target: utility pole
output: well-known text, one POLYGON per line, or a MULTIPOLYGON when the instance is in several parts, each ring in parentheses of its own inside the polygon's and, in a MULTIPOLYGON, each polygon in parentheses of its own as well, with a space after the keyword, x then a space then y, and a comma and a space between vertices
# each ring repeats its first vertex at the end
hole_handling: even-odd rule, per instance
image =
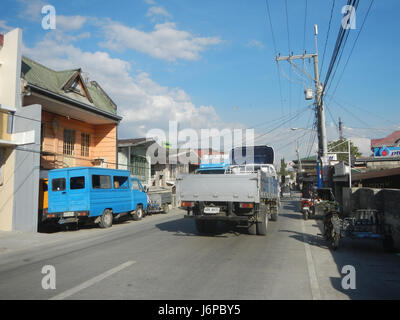
POLYGON ((298 160, 299 167, 299 171, 301 174, 302 170, 302 165, 300 157, 299 148, 299 142, 297 139, 297 147, 296 151, 298 160))
MULTIPOLYGON (((292 62, 294 60, 303 59, 313 59, 314 65, 314 76, 313 80, 315 84, 315 96, 316 114, 318 126, 318 157, 322 164, 322 171, 325 166, 327 162, 328 154, 327 138, 326 134, 325 117, 325 113, 322 96, 323 96, 323 86, 320 82, 319 73, 318 50, 318 45, 317 41, 318 31, 317 25, 314 25, 315 35, 315 39, 316 53, 310 54, 303 53, 303 55, 298 55, 282 56, 278 55, 276 58, 276 61, 287 61, 294 66, 299 70, 299 68, 297 65, 292 62)), ((310 77, 304 70, 300 70, 304 74, 308 77, 310 77)))
POLYGON ((342 122, 340 116, 339 119, 339 140, 342 140, 343 139, 343 135, 342 122))

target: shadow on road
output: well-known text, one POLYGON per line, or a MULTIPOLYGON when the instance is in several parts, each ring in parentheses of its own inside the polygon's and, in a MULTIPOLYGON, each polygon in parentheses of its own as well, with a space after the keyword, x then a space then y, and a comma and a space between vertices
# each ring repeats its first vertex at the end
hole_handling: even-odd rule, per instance
POLYGON ((245 232, 239 229, 241 228, 236 228, 225 223, 218 223, 217 225, 216 232, 211 234, 203 234, 199 233, 196 229, 194 220, 190 219, 181 218, 176 220, 160 223, 155 226, 162 231, 170 232, 177 236, 190 236, 218 238, 227 238, 233 236, 239 236, 245 232))
MULTIPOLYGON (((39 224, 38 229, 38 233, 43 233, 50 234, 59 232, 76 231, 83 230, 96 229, 100 227, 92 221, 88 221, 84 223, 75 224, 77 223, 57 224, 58 223, 39 224)), ((118 225, 125 224, 129 223, 133 221, 132 215, 127 214, 127 215, 121 217, 113 220, 113 225, 118 225)))
POLYGON ((289 230, 279 230, 279 232, 282 232, 291 233, 290 237, 299 241, 307 243, 310 245, 315 246, 322 248, 328 249, 327 243, 323 237, 319 235, 313 235, 295 231, 289 230))

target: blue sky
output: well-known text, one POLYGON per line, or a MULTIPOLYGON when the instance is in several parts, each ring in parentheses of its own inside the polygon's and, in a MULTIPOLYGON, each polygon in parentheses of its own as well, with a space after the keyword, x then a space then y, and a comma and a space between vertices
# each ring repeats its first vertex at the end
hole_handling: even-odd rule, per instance
MULTIPOLYGON (((142 135, 151 128, 167 128, 167 120, 179 119, 183 126, 198 128, 246 128, 296 112, 310 103, 304 100, 302 79, 284 62, 280 63, 282 73, 279 77, 274 58, 275 54, 265 0, 241 1, 192 0, 78 1, 5 0, 0 15, 0 29, 5 31, 15 27, 23 28, 24 54, 50 67, 57 69, 80 67, 101 84, 117 103, 124 118, 120 128, 120 136, 131 137, 142 135), (54 5, 57 15, 57 30, 43 30, 41 26, 41 9, 44 4, 54 5), (281 101, 279 80, 282 92, 281 101)), ((326 115, 329 139, 337 139, 337 131, 334 124, 340 115, 345 127, 345 135, 355 140, 364 150, 368 150, 368 139, 385 136, 400 125, 399 96, 399 66, 397 62, 400 3, 395 0, 375 1, 342 79, 332 101, 327 96, 328 108, 326 115)), ((324 59, 323 55, 332 4, 331 0, 287 0, 287 19, 284 0, 268 0, 277 50, 284 56, 291 52, 301 53, 304 47, 309 53, 315 50, 313 25, 318 23, 320 64, 324 60, 323 80, 343 17, 341 10, 347 1, 336 0, 324 59), (307 6, 306 30, 304 26, 306 2, 307 6), (289 22, 289 42, 286 20, 289 22)), ((279 126, 277 130, 267 134, 259 142, 274 144, 280 156, 293 159, 296 139, 300 139, 301 156, 307 155, 312 141, 311 133, 303 130, 290 131, 289 127, 310 128, 311 110, 300 113, 300 117, 279 126)), ((353 44, 363 22, 370 0, 361 0, 356 17, 356 29, 351 31, 342 60, 331 87, 335 87, 353 44)), ((264 134, 273 128, 269 123, 257 127, 256 134, 264 134)), ((305 64, 312 73, 312 63, 305 64)))

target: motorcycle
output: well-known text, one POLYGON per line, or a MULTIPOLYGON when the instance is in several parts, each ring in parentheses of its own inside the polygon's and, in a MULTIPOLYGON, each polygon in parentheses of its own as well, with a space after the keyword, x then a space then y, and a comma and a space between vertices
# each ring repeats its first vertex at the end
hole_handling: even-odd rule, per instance
POLYGON ((312 203, 311 199, 302 199, 300 203, 300 210, 303 214, 304 220, 308 220, 309 217, 312 212, 312 203))

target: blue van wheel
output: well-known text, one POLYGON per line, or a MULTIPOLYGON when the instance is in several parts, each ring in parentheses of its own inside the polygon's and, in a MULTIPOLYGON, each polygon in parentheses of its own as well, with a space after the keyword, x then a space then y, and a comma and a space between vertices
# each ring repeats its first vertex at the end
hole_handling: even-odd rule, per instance
POLYGON ((99 226, 102 228, 108 228, 112 226, 113 220, 113 215, 111 210, 109 209, 105 209, 100 219, 99 226))
POLYGON ((135 211, 132 216, 135 221, 138 221, 142 219, 143 217, 143 210, 141 206, 139 204, 137 208, 135 211))

